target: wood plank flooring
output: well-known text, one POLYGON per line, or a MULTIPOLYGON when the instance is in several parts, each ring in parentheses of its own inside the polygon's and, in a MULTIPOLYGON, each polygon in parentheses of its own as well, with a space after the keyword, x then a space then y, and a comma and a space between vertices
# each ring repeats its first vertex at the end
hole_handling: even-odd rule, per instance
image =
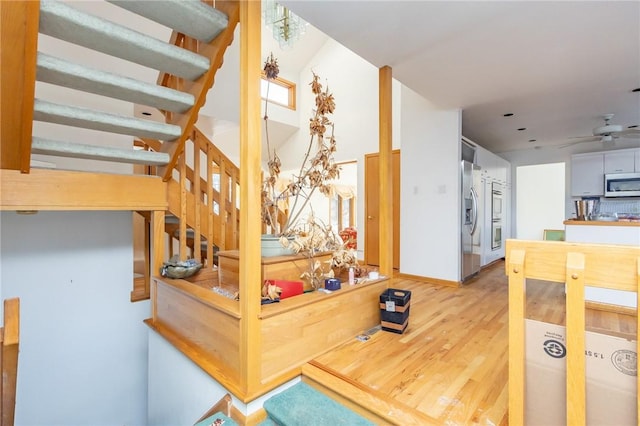
MULTIPOLYGON (((401 335, 382 331, 372 334, 370 340, 362 342, 355 339, 315 359, 314 363, 368 389, 377 395, 384 395, 405 407, 408 412, 417 411, 434 419, 435 424, 458 425, 508 425, 507 402, 508 350, 508 309, 507 278, 504 273, 504 262, 499 262, 480 273, 478 277, 459 288, 444 287, 427 283, 395 278, 391 287, 412 291, 408 329, 401 335)), ((530 318, 560 324, 564 324, 564 286, 556 284, 536 281, 527 283, 527 313, 530 318)), ((601 311, 587 311, 588 329, 608 329, 619 335, 635 336, 635 318, 601 311)))

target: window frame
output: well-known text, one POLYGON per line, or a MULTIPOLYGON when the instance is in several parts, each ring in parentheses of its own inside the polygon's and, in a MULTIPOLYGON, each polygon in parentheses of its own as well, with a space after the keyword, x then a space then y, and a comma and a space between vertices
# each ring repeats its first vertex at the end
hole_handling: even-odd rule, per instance
POLYGON ((270 103, 284 107, 296 111, 296 84, 290 81, 280 77, 276 77, 275 79, 268 80, 265 73, 263 71, 261 75, 261 80, 267 81, 271 83, 287 89, 288 93, 288 104, 284 104, 271 99, 267 99, 261 95, 261 99, 265 100, 270 103))

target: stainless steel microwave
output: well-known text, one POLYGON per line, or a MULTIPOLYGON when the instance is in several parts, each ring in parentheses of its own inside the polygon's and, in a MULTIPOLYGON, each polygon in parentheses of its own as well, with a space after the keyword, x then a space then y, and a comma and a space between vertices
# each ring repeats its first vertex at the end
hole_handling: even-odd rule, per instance
POLYGON ((605 197, 636 197, 640 196, 640 173, 619 173, 615 174, 605 174, 604 182, 605 186, 605 197))

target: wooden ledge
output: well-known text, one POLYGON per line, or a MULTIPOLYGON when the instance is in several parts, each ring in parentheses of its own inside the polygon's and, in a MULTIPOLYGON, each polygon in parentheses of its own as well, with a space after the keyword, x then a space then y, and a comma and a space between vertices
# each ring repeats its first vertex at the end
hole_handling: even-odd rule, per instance
POLYGON ((389 278, 384 277, 376 280, 368 280, 364 283, 358 284, 352 286, 348 284, 343 283, 340 290, 335 291, 331 293, 326 293, 318 291, 309 292, 282 300, 277 303, 262 305, 262 311, 258 318, 265 319, 313 304, 322 302, 332 298, 336 298, 385 281, 389 281, 389 278))
POLYGON ((316 361, 312 361, 302 367, 303 380, 309 384, 319 389, 361 415, 379 424, 412 425, 437 425, 441 424, 435 419, 419 411, 397 401, 387 395, 349 378, 325 365, 316 361))
POLYGON ((567 220, 563 222, 565 226, 567 225, 590 226, 595 226, 618 227, 640 227, 640 222, 634 222, 622 220, 616 221, 587 221, 571 220, 567 220))

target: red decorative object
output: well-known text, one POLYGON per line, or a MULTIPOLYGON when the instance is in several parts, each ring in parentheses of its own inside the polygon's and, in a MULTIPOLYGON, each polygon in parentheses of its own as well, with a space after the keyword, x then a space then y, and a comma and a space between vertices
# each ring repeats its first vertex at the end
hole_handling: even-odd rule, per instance
POLYGON ((339 232, 339 235, 345 244, 345 247, 349 249, 357 249, 357 230, 352 227, 348 227, 339 232))

